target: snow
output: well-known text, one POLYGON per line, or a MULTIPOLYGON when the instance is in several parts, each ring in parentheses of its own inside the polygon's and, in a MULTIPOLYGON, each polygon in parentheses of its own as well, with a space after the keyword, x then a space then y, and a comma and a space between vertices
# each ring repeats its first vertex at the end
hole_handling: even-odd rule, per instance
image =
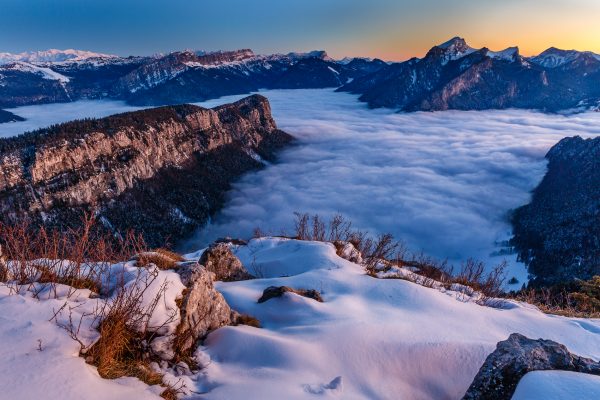
MULTIPOLYGON (((89 290, 77 290, 64 285, 57 285, 55 290, 47 285, 35 284, 31 290, 24 286, 11 289, 4 284, 0 285, 0 374, 4 377, 0 381, 1 398, 22 399, 56 398, 67 399, 157 399, 164 388, 158 386, 150 387, 134 378, 124 378, 113 380, 102 379, 93 366, 87 364, 79 354, 81 348, 79 343, 70 337, 65 327, 72 321, 79 328, 78 339, 87 346, 93 344, 100 336, 95 328, 94 311, 102 307, 104 302, 110 303, 116 295, 115 289, 122 280, 127 290, 149 286, 143 293, 141 305, 145 312, 150 310, 149 306, 159 297, 148 321, 148 330, 162 335, 173 334, 181 318, 175 300, 181 296, 184 288, 177 273, 170 271, 162 271, 153 266, 139 268, 130 262, 111 265, 98 264, 82 265, 83 272, 92 268, 102 275, 102 281, 108 291, 114 291, 113 295, 106 300, 95 298, 89 290)), ((49 261, 37 260, 33 264, 43 263, 49 261)), ((69 262, 61 261, 64 266, 68 266, 69 262)))
POLYGON ((554 48, 550 48, 537 56, 531 58, 530 61, 547 68, 556 68, 572 62, 574 61, 583 55, 588 55, 600 61, 600 55, 587 51, 567 50, 563 50, 554 48))
POLYGON ((92 58, 116 58, 116 56, 112 55, 82 50, 68 49, 66 50, 50 49, 43 51, 32 51, 13 54, 15 53, 0 53, 0 64, 16 62, 17 61, 40 63, 52 63, 70 61, 83 61, 92 58))
POLYGON ((535 371, 525 375, 519 383, 512 400, 536 400, 540 399, 549 400, 569 400, 600 399, 600 376, 579 373, 566 371, 535 371))
POLYGON ((511 302, 503 310, 481 306, 471 301, 459 301, 453 294, 427 288, 402 280, 373 278, 366 275, 361 267, 337 257, 333 245, 276 238, 252 240, 248 245, 233 248, 245 265, 255 264, 264 270, 264 278, 250 281, 219 283, 217 287, 235 310, 255 316, 261 321, 262 329, 243 326, 222 328, 210 334, 201 351, 211 360, 198 383, 198 391, 207 391, 206 399, 235 399, 248 397, 266 399, 305 399, 317 394, 348 399, 442 399, 456 399, 462 396, 488 354, 494 349, 497 342, 506 339, 510 333, 519 332, 531 337, 542 337, 559 341, 578 354, 598 359, 600 355, 600 323, 545 315, 533 307, 511 302), (260 304, 256 303, 264 289, 270 285, 320 290, 324 299, 324 304, 290 293, 260 304))
POLYGON ((69 78, 46 67, 37 66, 29 63, 23 62, 15 62, 4 67, 5 70, 13 70, 34 73, 40 75, 45 79, 52 80, 57 80, 64 84, 69 82, 71 80, 69 78))
POLYGON ((519 54, 519 50, 518 47, 510 47, 506 49, 501 51, 496 52, 492 51, 488 51, 487 55, 492 58, 503 60, 512 61, 516 58, 515 57, 519 54))
POLYGON ((335 70, 335 69, 330 66, 328 66, 328 69, 334 73, 338 75, 339 75, 339 72, 335 70))
MULTIPOLYGON (((456 399, 462 396, 485 359, 499 341, 515 331, 534 338, 542 337, 563 343, 575 354, 600 359, 600 321, 576 319, 545 315, 532 306, 511 301, 506 301, 501 309, 481 306, 469 297, 457 297, 456 292, 424 287, 401 279, 378 279, 366 275, 363 267, 340 258, 332 244, 272 237, 251 240, 247 246, 230 245, 247 269, 260 272, 259 279, 236 282, 217 282, 216 287, 234 310, 259 318, 262 328, 231 326, 213 331, 193 355, 202 370, 194 374, 182 363, 171 366, 153 364, 153 369, 165 373, 165 381, 184 384, 186 394, 201 393, 205 399, 304 399, 316 397, 355 399, 456 399), (319 290, 324 300, 323 304, 291 292, 259 304, 257 300, 265 288, 272 285, 319 290)), ((66 303, 76 322, 104 299, 91 298, 88 290, 75 291, 67 298, 68 288, 59 285, 56 296, 41 296, 37 299, 24 289, 18 294, 10 294, 7 286, 0 287, 0 392, 7 398, 32 399, 44 398, 79 399, 156 399, 162 388, 149 387, 133 378, 103 380, 79 355, 79 345, 50 317, 66 303)), ((105 272, 113 283, 122 275, 129 284, 140 281, 137 274, 158 274, 157 286, 150 289, 148 298, 159 292, 159 283, 166 281, 170 286, 155 313, 155 326, 168 319, 183 288, 175 271, 138 270, 130 263, 114 264, 105 272)), ((575 386, 581 394, 597 393, 597 377, 546 373, 528 374, 517 390, 517 400, 531 399, 537 393, 546 393, 539 382, 563 382, 562 393, 575 386)), ((81 336, 86 343, 92 343, 98 336, 91 319, 84 317, 81 336)), ((60 312, 57 323, 65 324, 69 317, 68 312, 60 312)), ((151 344, 158 350, 168 347, 159 341, 151 344)), ((198 258, 202 250, 187 257, 198 258)), ((170 327, 160 334, 173 333, 170 327)), ((564 399, 543 395, 549 399, 564 399)))

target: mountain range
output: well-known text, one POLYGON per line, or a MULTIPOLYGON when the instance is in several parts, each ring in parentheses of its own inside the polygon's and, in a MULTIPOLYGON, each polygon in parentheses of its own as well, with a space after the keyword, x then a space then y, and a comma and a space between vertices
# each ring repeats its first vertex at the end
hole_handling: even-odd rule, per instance
POLYGON ((508 48, 502 51, 494 52, 487 48, 473 49, 462 38, 456 37, 449 41, 434 47, 421 59, 414 58, 402 63, 393 63, 374 73, 355 79, 337 90, 360 94, 360 100, 368 103, 370 107, 390 107, 405 111, 434 111, 451 109, 468 110, 519 108, 540 110, 553 112, 572 109, 586 109, 598 107, 600 103, 600 55, 589 52, 568 51, 551 48, 535 57, 528 58, 521 55, 517 47, 508 48))
POLYGON ((133 105, 152 106, 202 101, 226 95, 249 93, 261 89, 335 88, 360 95, 359 99, 372 107, 388 107, 404 111, 457 109, 462 110, 521 108, 551 111, 597 109, 600 105, 600 54, 551 48, 534 57, 523 57, 516 46, 500 51, 472 48, 462 38, 456 37, 444 43, 435 46, 422 58, 415 58, 402 62, 388 63, 378 59, 355 58, 334 60, 323 51, 265 55, 257 55, 248 49, 215 52, 187 51, 144 57, 136 56, 122 57, 76 50, 35 52, 18 54, 0 53, 0 109, 27 105, 74 101, 80 99, 119 99, 133 105))

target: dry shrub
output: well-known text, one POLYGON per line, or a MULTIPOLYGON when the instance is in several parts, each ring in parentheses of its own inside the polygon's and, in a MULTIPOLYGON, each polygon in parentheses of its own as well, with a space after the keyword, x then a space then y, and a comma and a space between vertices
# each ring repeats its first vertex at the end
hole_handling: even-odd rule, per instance
POLYGON ((524 288, 519 291, 509 293, 507 297, 532 304, 536 306, 542 311, 546 313, 572 317, 585 318, 600 318, 600 276, 595 276, 587 281, 583 281, 579 280, 562 284, 546 287, 536 287, 524 288))
POLYGON ((17 224, 0 224, 0 243, 1 247, 0 278, 16 293, 22 284, 36 295, 43 289, 56 295, 57 284, 64 284, 71 287, 69 295, 76 289, 89 289, 97 293, 103 292, 101 277, 111 265, 145 249, 145 244, 142 237, 130 232, 119 238, 106 234, 104 229, 100 229, 95 218, 90 213, 82 216, 81 227, 63 231, 53 230, 31 225, 25 219, 17 224), (35 286, 39 283, 46 284, 35 286))
POLYGON ((180 255, 167 249, 159 248, 154 250, 137 254, 137 255, 133 258, 137 260, 137 265, 141 267, 145 267, 151 264, 156 265, 159 269, 164 270, 174 269, 178 268, 178 263, 185 261, 185 259, 180 255))
POLYGON ((260 321, 256 318, 252 316, 245 314, 240 314, 236 320, 236 325, 246 325, 251 326, 257 328, 261 328, 261 326, 260 321))

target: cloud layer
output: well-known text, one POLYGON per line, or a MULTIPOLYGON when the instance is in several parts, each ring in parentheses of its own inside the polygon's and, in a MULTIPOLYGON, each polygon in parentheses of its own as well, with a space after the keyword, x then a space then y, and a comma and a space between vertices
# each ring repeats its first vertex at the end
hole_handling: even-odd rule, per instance
MULTIPOLYGON (((369 110, 352 95, 325 90, 281 90, 263 92, 270 100, 274 116, 280 127, 298 138, 298 143, 281 154, 280 162, 242 178, 228 195, 225 207, 206 228, 199 231, 184 247, 190 250, 199 248, 220 236, 249 237, 255 227, 275 234, 291 230, 294 211, 317 213, 326 216, 340 212, 353 221, 355 227, 377 233, 389 232, 404 240, 411 249, 456 262, 472 256, 494 264, 502 259, 489 257, 498 247, 497 242, 510 238, 510 226, 505 219, 508 211, 528 202, 530 193, 545 173, 544 155, 551 146, 565 136, 591 136, 600 134, 600 112, 565 116, 518 110, 397 114, 389 110, 369 110)), ((101 116, 134 109, 118 102, 87 101, 67 104, 23 107, 13 111, 30 119, 25 123, 0 124, 0 137, 74 118, 101 116)), ((201 103, 209 108, 244 96, 233 96, 201 103)), ((510 272, 523 280, 525 273, 521 265, 510 272)))
MULTIPOLYGON (((220 236, 248 237, 256 226, 272 234, 291 229, 293 211, 303 211, 328 215, 339 212, 351 219, 357 227, 376 233, 389 232, 404 240, 413 251, 423 251, 436 257, 457 261, 473 256, 493 264, 503 259, 489 257, 498 248, 497 241, 509 239, 511 229, 505 218, 510 210, 528 202, 531 191, 543 177, 546 165, 544 156, 548 149, 563 137, 575 135, 588 136, 600 134, 600 113, 565 116, 518 110, 397 114, 389 110, 369 110, 353 96, 325 90, 263 91, 270 101, 278 126, 300 139, 298 145, 282 153, 280 163, 246 176, 235 184, 221 213, 185 247, 197 248, 220 236)), ((520 266, 514 274, 525 277, 524 270, 520 266)), ((213 105, 230 99, 221 99, 207 105, 213 105)))

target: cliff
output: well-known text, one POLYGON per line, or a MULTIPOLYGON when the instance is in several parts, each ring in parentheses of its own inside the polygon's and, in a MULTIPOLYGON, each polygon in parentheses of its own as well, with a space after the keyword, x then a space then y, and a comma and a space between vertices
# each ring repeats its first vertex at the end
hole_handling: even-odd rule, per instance
POLYGON ((542 181, 534 191, 531 202, 515 211, 512 219, 514 230, 512 242, 519 252, 520 258, 528 264, 530 273, 535 277, 534 283, 549 284, 576 279, 587 279, 600 274, 600 138, 585 140, 578 136, 563 139, 550 150, 546 156, 548 160, 548 170, 542 181))
POLYGON ((84 210, 95 211, 108 228, 119 231, 129 228, 142 232, 152 244, 160 245, 170 237, 176 239, 203 223, 218 209, 231 182, 245 172, 263 166, 263 160, 273 160, 276 150, 291 141, 291 136, 277 129, 266 98, 255 94, 232 104, 221 106, 212 110, 190 105, 169 106, 116 115, 102 119, 75 121, 0 141, 0 210, 3 219, 15 220, 27 216, 47 225, 62 227, 76 223, 84 210))

